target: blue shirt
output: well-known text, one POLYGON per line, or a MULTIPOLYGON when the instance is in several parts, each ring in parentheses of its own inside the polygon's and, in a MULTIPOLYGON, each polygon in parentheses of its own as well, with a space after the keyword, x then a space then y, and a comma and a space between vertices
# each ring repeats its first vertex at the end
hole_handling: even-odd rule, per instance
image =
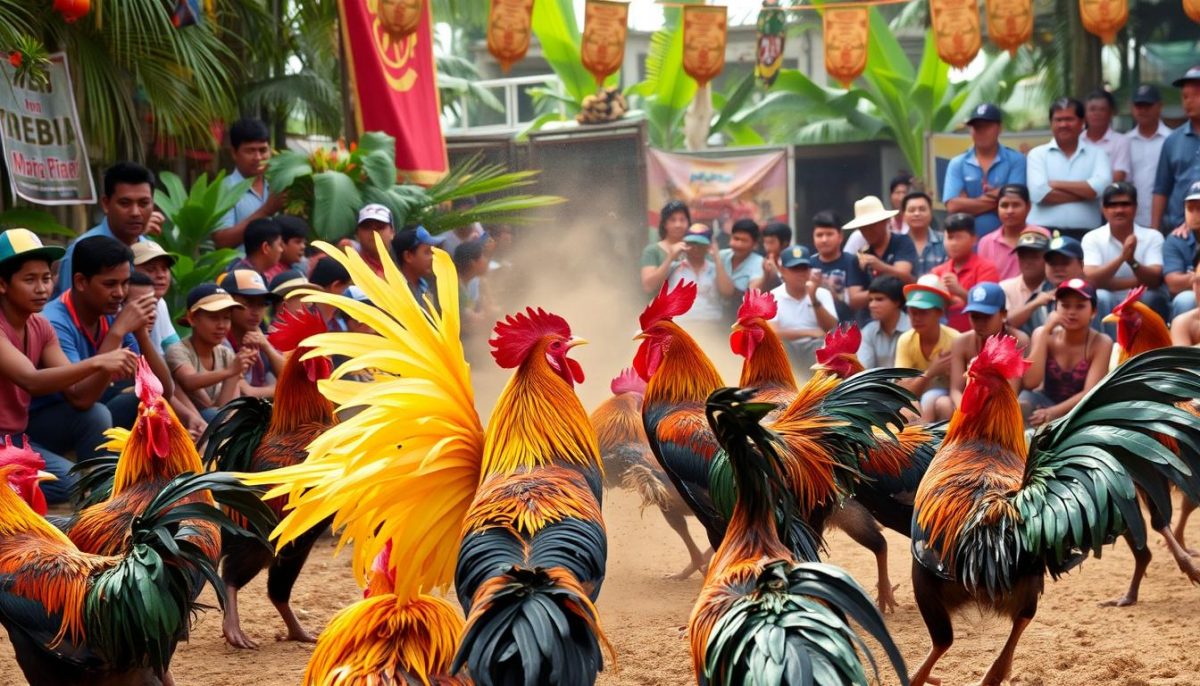
POLYGON ((1167 236, 1163 245, 1163 274, 1194 272, 1195 268, 1198 245, 1194 232, 1189 231, 1187 237, 1183 239, 1177 237, 1173 234, 1167 236))
POLYGON ((916 260, 913 264, 913 277, 917 278, 931 272, 933 268, 947 261, 948 257, 944 245, 944 238, 942 232, 936 230, 931 226, 928 230, 928 237, 925 247, 918 252, 916 260))
POLYGON ((736 269, 732 266, 733 252, 731 248, 721 249, 719 254, 724 268, 729 275, 735 287, 738 291, 744 292, 748 290, 750 280, 763 277, 763 266, 764 258, 753 251, 743 259, 736 269))
POLYGON ((1027 182, 1033 206, 1027 220, 1031 224, 1048 228, 1094 229, 1105 223, 1099 208, 1099 199, 1058 204, 1042 204, 1042 200, 1051 192, 1049 181, 1085 181, 1099 195, 1105 187, 1112 182, 1112 172, 1110 160, 1104 151, 1086 143, 1082 135, 1074 152, 1069 158, 1054 140, 1032 149, 1029 153, 1027 163, 1027 182))
MULTIPOLYGON (((58 297, 72 285, 72 266, 73 254, 76 243, 80 240, 96 236, 104 236, 117 240, 108 225, 107 218, 104 218, 101 223, 82 234, 69 244, 64 255, 59 262, 59 275, 51 297, 58 297)), ((138 238, 138 242, 150 239, 143 235, 138 238)))
MULTIPOLYGON (((229 228, 245 220, 261 208, 269 194, 268 184, 264 176, 261 196, 257 193, 252 185, 231 210, 224 217, 218 229, 229 228)), ((231 175, 224 178, 224 185, 228 187, 240 183, 246 179, 236 168, 231 175)))
POLYGON ((1184 223, 1184 198, 1191 184, 1200 180, 1200 138, 1190 122, 1181 126, 1169 135, 1163 144, 1159 160, 1154 186, 1154 195, 1165 195, 1168 199, 1163 218, 1163 226, 1154 228, 1172 229, 1184 223))
MULTIPOLYGON (((75 364, 97 355, 97 346, 103 338, 97 339, 95 346, 88 334, 77 327, 61 296, 56 297, 45 306, 41 314, 50 322, 58 338, 60 346, 70 363, 75 364)), ((54 404, 62 400, 61 394, 55 394, 34 398, 31 404, 31 409, 37 409, 54 404)), ((140 349, 133 333, 124 335, 122 346, 140 354, 140 349)), ((104 329, 112 325, 116 317, 107 314, 104 318, 104 329)))
MULTIPOLYGON (((967 198, 977 198, 982 196, 986 190, 994 190, 1011 183, 1026 184, 1026 159, 1021 153, 1006 146, 1000 145, 997 155, 986 175, 986 189, 983 171, 977 160, 974 147, 955 157, 950 161, 943 184, 942 200, 944 204, 965 191, 967 198)), ((998 229, 1001 223, 997 213, 993 211, 975 216, 976 235, 980 237, 998 229)))

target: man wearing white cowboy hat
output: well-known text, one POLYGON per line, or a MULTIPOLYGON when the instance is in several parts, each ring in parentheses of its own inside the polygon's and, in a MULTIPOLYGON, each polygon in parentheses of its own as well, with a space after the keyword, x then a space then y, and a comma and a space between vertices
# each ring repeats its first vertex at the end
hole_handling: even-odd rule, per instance
POLYGON ((856 254, 859 269, 852 277, 848 277, 848 284, 867 288, 871 280, 878 276, 894 276, 906 284, 915 282, 913 266, 917 260, 915 245, 908 236, 891 233, 888 228, 889 220, 897 214, 898 210, 886 210, 878 197, 869 195, 855 201, 855 218, 842 227, 845 231, 859 230, 866 243, 856 254))

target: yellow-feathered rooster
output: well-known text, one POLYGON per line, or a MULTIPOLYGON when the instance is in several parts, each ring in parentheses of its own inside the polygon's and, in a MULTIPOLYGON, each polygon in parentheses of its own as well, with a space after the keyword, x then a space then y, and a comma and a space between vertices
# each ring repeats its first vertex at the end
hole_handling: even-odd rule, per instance
POLYGON ((317 244, 346 267, 373 306, 340 296, 313 294, 308 299, 337 308, 377 333, 332 332, 311 337, 309 356, 350 356, 320 388, 336 404, 363 410, 313 441, 305 464, 245 477, 250 483, 280 483, 267 496, 288 495, 292 511, 275 532, 281 547, 333 514, 344 543, 353 541, 355 570, 361 583, 375 563, 367 598, 340 613, 320 637, 306 676, 307 684, 404 683, 456 676, 464 663, 475 684, 592 684, 601 668, 603 639, 593 602, 603 581, 607 541, 600 511, 602 469, 595 434, 573 389, 583 372, 568 352, 579 343, 561 317, 533 309, 497 324, 491 344, 498 364, 516 370, 496 404, 485 436, 478 416, 459 334, 457 283, 450 258, 435 250, 434 267, 441 310, 417 302, 399 270, 386 258, 382 280, 354 252, 317 244), (422 591, 448 585, 453 568, 456 592, 468 614, 461 646, 456 645, 462 624, 447 602, 422 591), (344 377, 361 369, 372 369, 373 380, 355 383, 344 377))

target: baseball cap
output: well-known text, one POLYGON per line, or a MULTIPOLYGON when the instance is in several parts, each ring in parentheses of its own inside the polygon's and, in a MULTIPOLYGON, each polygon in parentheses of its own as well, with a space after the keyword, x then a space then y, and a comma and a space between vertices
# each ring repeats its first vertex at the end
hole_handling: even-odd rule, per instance
POLYGON ((157 242, 150 240, 137 241, 132 247, 133 259, 134 265, 142 265, 159 258, 163 258, 167 259, 170 265, 174 265, 177 259, 165 251, 157 242))
POLYGON ((38 236, 28 229, 20 228, 13 228, 0 233, 0 264, 16 258, 31 259, 42 259, 51 263, 61 258, 65 253, 65 249, 57 246, 44 246, 38 236))
POLYGON ((298 271, 293 269, 288 269, 281 272, 273 277, 269 285, 271 293, 281 298, 287 298, 289 293, 301 288, 314 286, 303 274, 298 271))
POLYGON ((1076 239, 1066 236, 1059 236, 1057 235, 1050 240, 1046 254, 1047 257, 1053 254, 1060 254, 1077 259, 1082 261, 1084 256, 1083 250, 1081 244, 1076 239))
POLYGON ((990 103, 980 103, 972 112, 966 123, 969 125, 977 121, 998 122, 1002 122, 1002 112, 998 106, 990 103))
POLYGON ((1196 181, 1190 186, 1185 197, 1185 201, 1196 200, 1200 199, 1200 181, 1196 181))
POLYGON ((358 302, 366 304, 373 305, 373 303, 362 289, 357 286, 352 285, 347 287, 343 295, 358 302))
POLYGON ((359 211, 356 226, 361 224, 366 221, 378 221, 390 225, 392 222, 392 213, 388 208, 380 204, 372 203, 365 206, 359 211))
POLYGON ((392 241, 392 248, 397 257, 402 253, 413 249, 421 244, 432 245, 436 245, 436 241, 426 229, 422 226, 418 226, 413 228, 407 228, 397 232, 392 241))
POLYGON ((243 308, 244 306, 232 298, 228 291, 214 283, 207 283, 196 286, 188 292, 186 301, 188 314, 193 313, 198 310, 210 312, 217 312, 232 308, 243 308))
POLYGON ((1056 298, 1060 296, 1065 292, 1072 292, 1082 296, 1090 301, 1095 305, 1097 301, 1096 289, 1090 283, 1083 279, 1078 278, 1074 278, 1063 282, 1058 286, 1055 292, 1056 298))
POLYGON ((945 310, 952 297, 950 293, 944 290, 938 277, 933 274, 927 274, 920 277, 916 283, 905 285, 903 289, 907 306, 911 308, 924 309, 940 309, 945 310))
POLYGON ((987 315, 993 315, 1006 308, 1006 295, 999 285, 993 282, 982 282, 973 287, 968 293, 967 304, 963 309, 964 313, 978 312, 987 315))
POLYGON ((1159 91, 1155 86, 1148 84, 1141 84, 1135 91, 1132 98, 1132 103, 1137 104, 1152 104, 1161 102, 1161 95, 1159 91))
POLYGON ((1185 83, 1191 81, 1200 81, 1200 65, 1196 65, 1188 69, 1183 76, 1175 80, 1172 85, 1177 88, 1181 87, 1185 83))
POLYGON ((1050 238, 1040 231, 1030 230, 1026 230, 1019 235, 1018 242, 1013 252, 1024 249, 1032 250, 1043 253, 1047 252, 1050 242, 1050 238))
POLYGON ((684 237, 684 242, 696 244, 707 245, 711 245, 712 231, 708 226, 700 223, 696 223, 689 226, 684 237))
POLYGON ((810 255, 809 251, 805 246, 796 246, 792 246, 783 251, 780 257, 781 264, 784 268, 811 267, 810 255))
POLYGON ((236 269, 225 274, 219 281, 219 285, 232 295, 277 297, 269 291, 262 277, 257 271, 250 269, 236 269))

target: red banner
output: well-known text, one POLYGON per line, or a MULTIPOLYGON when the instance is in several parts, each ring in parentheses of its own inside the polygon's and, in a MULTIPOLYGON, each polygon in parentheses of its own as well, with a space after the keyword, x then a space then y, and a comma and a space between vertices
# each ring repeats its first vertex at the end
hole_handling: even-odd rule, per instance
POLYGON ((402 180, 428 185, 442 178, 448 170, 448 160, 440 123, 440 105, 437 88, 429 4, 420 0, 339 0, 339 10, 358 131, 382 131, 396 138, 396 163, 402 180), (404 32, 419 11, 419 22, 416 31, 405 36, 404 32))

